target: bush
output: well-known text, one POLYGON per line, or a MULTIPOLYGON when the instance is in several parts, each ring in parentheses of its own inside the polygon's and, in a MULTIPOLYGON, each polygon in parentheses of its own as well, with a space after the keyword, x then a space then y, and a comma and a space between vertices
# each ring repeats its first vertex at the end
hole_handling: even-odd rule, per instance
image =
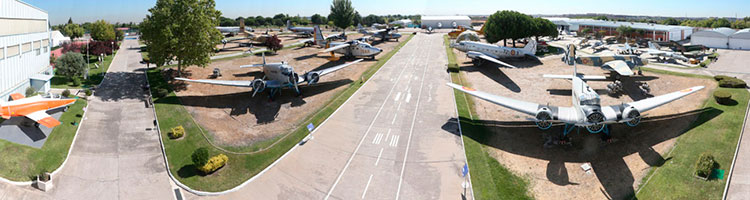
POLYGON ((731 93, 724 91, 716 91, 713 93, 715 100, 716 98, 716 102, 723 105, 728 105, 731 101, 732 100, 731 97, 732 97, 731 93))
POLYGON ((710 154, 706 152, 705 152, 700 155, 700 156, 697 162, 696 163, 696 175, 700 177, 707 178, 710 176, 712 170, 713 170, 716 163, 713 156, 710 154))
POLYGON ((169 93, 169 91, 167 89, 163 88, 158 88, 157 87, 155 96, 159 98, 167 96, 169 93))
POLYGON ((724 78, 719 81, 719 85, 720 87, 729 88, 744 88, 746 87, 746 83, 742 80, 737 78, 724 78))
POLYGON ((67 89, 65 89, 62 93, 61 95, 64 97, 69 97, 71 95, 71 91, 67 89))
POLYGON ((75 86, 79 86, 81 85, 81 81, 80 78, 76 77, 73 77, 72 80, 73 84, 71 85, 75 86))
POLYGON ((182 137, 185 133, 184 127, 182 126, 178 126, 173 128, 172 128, 170 132, 169 133, 169 137, 173 139, 176 139, 182 137))
POLYGON ((86 67, 86 62, 82 54, 78 53, 70 52, 72 53, 66 53, 61 56, 55 60, 56 73, 63 76, 71 77, 78 76, 82 75, 85 71, 87 66, 86 67))
POLYGON ((36 90, 34 88, 30 87, 28 87, 25 91, 26 98, 27 97, 33 96, 36 92, 36 90))
POLYGON ((460 69, 458 65, 456 63, 452 63, 448 65, 448 71, 451 72, 459 72, 459 68, 460 69))
POLYGON ((201 168, 203 166, 208 162, 209 156, 208 150, 204 147, 203 147, 196 149, 192 155, 191 158, 194 164, 197 168, 201 168))
POLYGON ((86 96, 91 96, 92 95, 92 91, 89 89, 85 89, 84 92, 86 96))
POLYGON ((228 161, 228 157, 224 154, 220 154, 218 155, 210 158, 206 164, 201 167, 199 167, 199 170, 206 174, 212 173, 213 172, 219 169, 224 166, 227 162, 228 161))
POLYGON ((716 75, 715 77, 714 75, 714 79, 717 81, 720 81, 724 79, 730 79, 734 77, 731 77, 723 75, 716 75))

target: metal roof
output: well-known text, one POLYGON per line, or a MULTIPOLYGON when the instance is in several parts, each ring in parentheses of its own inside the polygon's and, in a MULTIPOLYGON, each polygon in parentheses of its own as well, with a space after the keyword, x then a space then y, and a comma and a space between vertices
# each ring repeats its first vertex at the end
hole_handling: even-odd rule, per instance
POLYGON ((429 20, 472 20, 467 16, 422 16, 421 19, 422 21, 429 20))
POLYGON ((718 28, 705 30, 699 31, 695 33, 692 34, 695 36, 707 36, 724 37, 728 37, 736 32, 736 30, 730 28, 722 27, 723 28, 718 28))
POLYGON ((750 28, 746 28, 736 32, 730 36, 728 37, 732 38, 735 38, 750 39, 750 28))
POLYGON ((585 19, 580 19, 558 18, 546 18, 554 23, 559 24, 575 24, 589 26, 595 26, 616 28, 622 26, 628 26, 637 29, 651 30, 666 31, 678 30, 683 29, 693 29, 692 27, 684 26, 665 25, 648 23, 632 22, 606 21, 601 20, 585 19))

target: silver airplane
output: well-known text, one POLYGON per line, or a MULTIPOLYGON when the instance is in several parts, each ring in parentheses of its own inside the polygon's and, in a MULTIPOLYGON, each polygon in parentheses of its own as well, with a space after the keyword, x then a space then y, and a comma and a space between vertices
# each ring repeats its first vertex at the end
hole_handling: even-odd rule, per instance
POLYGON ((474 65, 478 66, 482 65, 485 60, 489 61, 512 68, 516 68, 516 67, 507 63, 503 62, 497 59, 504 58, 516 58, 528 56, 536 57, 535 54, 537 50, 537 42, 534 40, 530 40, 524 48, 510 48, 492 44, 470 41, 462 41, 458 43, 451 43, 451 47, 466 53, 467 57, 471 58, 474 65))
POLYGON ((294 68, 285 62, 277 63, 266 63, 265 55, 263 53, 263 64, 244 65, 239 68, 250 68, 261 67, 264 74, 263 78, 250 81, 236 80, 212 80, 210 79, 198 80, 182 78, 174 78, 177 80, 209 84, 229 86, 240 87, 249 87, 253 88, 253 97, 267 88, 270 89, 269 97, 272 98, 279 93, 282 88, 286 87, 294 89, 297 94, 301 94, 299 87, 300 84, 314 85, 319 82, 320 77, 331 73, 362 61, 364 59, 359 59, 355 61, 321 70, 313 71, 308 72, 302 75, 298 75, 298 73, 294 72, 294 68))
POLYGON ((617 53, 623 55, 639 55, 640 53, 637 47, 630 46, 629 43, 626 42, 623 46, 618 46, 617 49, 617 53))
POLYGON ((663 57, 666 58, 672 58, 681 60, 686 62, 690 59, 682 55, 675 52, 669 51, 665 51, 661 50, 654 44, 650 41, 648 42, 649 48, 647 52, 649 55, 656 56, 659 58, 663 57))
POLYGON ((314 29, 311 27, 293 27, 289 19, 286 22, 287 30, 289 30, 293 32, 299 36, 304 37, 311 37, 314 33, 314 29))
POLYGON ((334 53, 342 54, 346 57, 368 57, 372 59, 384 50, 373 46, 365 42, 357 40, 352 40, 344 42, 334 42, 325 39, 321 31, 318 26, 315 26, 314 39, 314 44, 320 47, 325 48, 321 53, 328 53, 330 52, 333 59, 337 59, 334 53))
MULTIPOLYGON (((562 137, 567 139, 567 135, 572 131, 574 127, 585 127, 588 132, 593 133, 597 133, 604 132, 609 139, 609 131, 607 125, 615 123, 624 123, 631 127, 639 124, 641 120, 641 114, 657 107, 681 98, 704 88, 704 86, 697 86, 658 96, 633 102, 610 106, 600 106, 600 96, 590 86, 586 84, 585 80, 603 80, 607 78, 603 76, 590 76, 578 74, 574 63, 574 70, 572 75, 544 75, 545 78, 565 79, 572 80, 572 107, 560 107, 528 102, 495 95, 450 83, 446 83, 451 87, 476 97, 507 108, 530 115, 534 116, 534 120, 539 129, 545 130, 551 128, 553 122, 561 122, 565 124, 562 137)), ((575 54, 574 50, 569 54, 575 54)))
POLYGON ((369 40, 371 36, 372 37, 376 37, 381 39, 382 41, 386 41, 391 39, 395 39, 397 42, 402 36, 402 35, 398 33, 394 33, 395 28, 389 28, 374 30, 369 30, 365 28, 360 24, 358 24, 358 32, 368 36, 363 39, 365 40, 369 40))

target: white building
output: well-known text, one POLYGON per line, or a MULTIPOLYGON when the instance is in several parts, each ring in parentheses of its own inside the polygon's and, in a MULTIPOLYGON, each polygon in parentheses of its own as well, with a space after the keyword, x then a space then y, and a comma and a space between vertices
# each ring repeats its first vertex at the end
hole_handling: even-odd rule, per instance
POLYGON ((608 21, 588 19, 580 19, 558 18, 550 17, 552 18, 545 18, 557 25, 558 29, 564 32, 571 31, 576 33, 588 28, 595 32, 602 32, 606 35, 618 35, 617 30, 615 30, 621 26, 629 27, 641 31, 644 34, 637 36, 642 38, 651 39, 657 41, 676 41, 683 40, 692 34, 694 28, 685 26, 681 26, 665 25, 648 23, 628 22, 608 21))
POLYGON ((733 49, 746 50, 750 50, 750 28, 746 29, 744 29, 736 32, 733 34, 729 36, 729 48, 733 49))
POLYGON ((412 24, 412 20, 410 19, 400 19, 402 20, 398 20, 388 23, 391 25, 396 25, 396 24, 400 25, 404 27, 410 26, 412 24))
POLYGON ((62 44, 67 42, 71 42, 71 41, 70 37, 67 37, 63 35, 60 31, 52 31, 50 35, 51 43, 52 43, 52 47, 56 47, 61 45, 62 44))
POLYGON ((30 87, 34 88, 40 92, 49 92, 49 81, 53 72, 49 64, 50 60, 50 34, 48 24, 48 14, 42 10, 19 0, 0 0, 0 99, 5 102, 11 93, 20 93, 24 94, 26 89, 30 87))
POLYGON ((729 37, 737 31, 730 28, 717 28, 715 29, 709 29, 695 32, 691 37, 691 44, 698 45, 703 45, 710 48, 720 48, 725 49, 729 48, 729 37))
POLYGON ((471 27, 471 19, 467 16, 421 16, 421 23, 422 28, 432 27, 433 29, 450 28, 448 29, 457 28, 458 26, 471 27))

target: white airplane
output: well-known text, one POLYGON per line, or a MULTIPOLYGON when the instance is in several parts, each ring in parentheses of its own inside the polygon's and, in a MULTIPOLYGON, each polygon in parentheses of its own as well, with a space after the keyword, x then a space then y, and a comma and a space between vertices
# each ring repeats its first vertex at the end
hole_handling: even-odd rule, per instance
POLYGON ((258 93, 264 91, 267 87, 271 90, 268 97, 272 98, 284 87, 293 88, 298 95, 300 94, 299 85, 304 83, 311 85, 318 83, 320 77, 331 73, 362 61, 364 59, 359 59, 353 62, 348 63, 316 71, 310 71, 300 76, 298 73, 294 72, 294 68, 285 62, 277 63, 266 63, 265 55, 263 53, 263 64, 244 65, 239 68, 262 67, 264 75, 263 78, 250 81, 234 80, 213 80, 209 79, 203 80, 198 80, 182 78, 174 78, 177 80, 209 84, 240 87, 249 87, 253 88, 253 97, 258 93))
POLYGON ((522 57, 529 56, 536 57, 535 54, 537 50, 537 42, 534 40, 530 40, 524 48, 510 48, 492 44, 470 41, 462 41, 458 43, 451 43, 451 47, 466 53, 467 57, 471 58, 474 65, 479 66, 483 64, 484 60, 489 61, 512 68, 516 68, 516 67, 507 63, 503 62, 497 59, 503 58, 522 57))
POLYGON ((619 79, 619 77, 626 77, 635 75, 632 69, 633 69, 637 66, 642 66, 648 63, 648 61, 636 55, 602 55, 580 56, 576 56, 577 47, 570 43, 567 48, 559 46, 557 47, 566 49, 566 54, 562 57, 562 61, 570 65, 577 64, 600 67, 606 70, 611 71, 616 73, 615 79, 619 79))
POLYGON ((314 44, 326 49, 320 52, 323 53, 331 53, 333 59, 337 59, 334 53, 342 54, 346 57, 368 57, 372 59, 384 50, 373 46, 365 42, 357 40, 352 40, 344 42, 334 42, 325 39, 321 31, 318 26, 315 26, 314 39, 314 44))
POLYGON ((675 52, 669 51, 665 51, 661 50, 654 44, 650 41, 648 42, 649 48, 647 53, 650 55, 660 57, 668 58, 672 58, 681 60, 687 62, 689 59, 682 55, 675 52))
POLYGON ((396 29, 392 28, 388 28, 375 30, 369 30, 365 28, 360 24, 358 24, 358 32, 368 36, 363 39, 365 40, 369 40, 369 37, 375 37, 379 38, 383 41, 394 39, 397 41, 402 37, 402 35, 398 33, 396 33, 392 32, 396 29))
MULTIPOLYGON (((641 120, 641 114, 657 107, 681 98, 704 88, 704 86, 697 86, 685 89, 675 92, 633 102, 610 106, 600 106, 600 97, 591 87, 586 84, 585 80, 602 80, 607 78, 603 76, 589 76, 578 74, 574 65, 574 73, 571 75, 544 75, 545 78, 565 79, 572 80, 572 107, 560 107, 528 102, 495 95, 450 83, 446 83, 451 87, 476 97, 507 108, 530 115, 534 116, 534 120, 539 129, 545 130, 551 128, 553 122, 561 122, 565 124, 563 135, 564 140, 574 127, 584 127, 591 133, 595 133, 604 132, 609 138, 609 131, 606 125, 614 123, 625 123, 629 126, 635 126, 639 124, 641 120)), ((573 50, 571 54, 575 54, 573 50)))
POLYGON ((623 55, 636 55, 640 53, 637 47, 630 46, 629 43, 626 42, 623 46, 618 46, 617 49, 617 53, 623 55))
POLYGON ((301 37, 309 37, 313 35, 314 33, 314 31, 312 27, 294 27, 289 20, 286 21, 287 30, 289 30, 293 32, 297 35, 301 37))

